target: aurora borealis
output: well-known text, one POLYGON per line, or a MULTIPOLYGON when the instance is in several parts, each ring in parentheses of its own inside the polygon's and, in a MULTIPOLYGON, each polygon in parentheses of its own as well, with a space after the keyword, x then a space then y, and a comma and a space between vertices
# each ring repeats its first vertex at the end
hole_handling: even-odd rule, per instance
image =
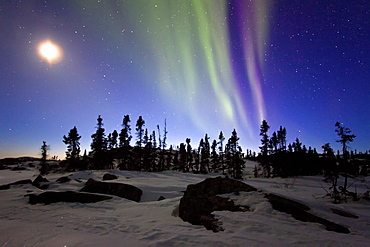
POLYGON ((82 150, 88 149, 98 114, 102 116, 106 133, 119 130, 124 115, 130 114, 132 128, 141 114, 149 131, 155 130, 158 123, 163 129, 163 121, 167 119, 168 143, 176 145, 190 137, 195 148, 206 132, 214 140, 222 130, 227 138, 233 129, 237 130, 243 149, 259 150, 259 127, 263 118, 268 121, 273 132, 281 125, 287 128, 288 143, 298 137, 304 144, 320 149, 327 141, 337 148, 334 122, 341 121, 358 136, 351 147, 363 151, 369 149, 370 132, 365 129, 370 124, 369 95, 370 91, 369 74, 370 44, 369 5, 368 1, 311 1, 304 3, 292 0, 229 0, 149 0, 77 1, 14 1, 0 4, 1 58, 1 132, 0 157, 29 155, 37 156, 43 140, 51 146, 50 154, 64 158, 65 147, 61 137, 76 125, 81 137, 82 150), (48 39, 63 48, 63 59, 58 63, 50 64, 37 54, 39 44, 48 39))

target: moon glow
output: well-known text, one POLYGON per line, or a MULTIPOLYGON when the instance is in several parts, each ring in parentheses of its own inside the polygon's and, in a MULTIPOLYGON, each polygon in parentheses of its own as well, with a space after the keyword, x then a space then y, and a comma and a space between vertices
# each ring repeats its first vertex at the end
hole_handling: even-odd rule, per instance
POLYGON ((60 62, 62 58, 62 50, 58 45, 51 42, 51 41, 47 41, 39 45, 38 51, 40 56, 44 59, 50 64, 54 64, 60 62))

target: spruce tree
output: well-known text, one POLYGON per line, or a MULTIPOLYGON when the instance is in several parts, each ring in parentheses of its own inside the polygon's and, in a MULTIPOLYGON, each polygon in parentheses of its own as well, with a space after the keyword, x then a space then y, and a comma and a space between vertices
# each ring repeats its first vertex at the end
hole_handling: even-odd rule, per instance
MULTIPOLYGON (((348 149, 348 144, 353 141, 356 136, 356 135, 350 133, 352 132, 349 128, 344 126, 339 122, 337 121, 335 125, 336 129, 335 130, 340 139, 336 141, 342 144, 343 163, 345 172, 345 180, 343 188, 343 192, 347 192, 348 177, 347 173, 349 173, 349 161, 348 152, 347 147, 348 149)), ((354 172, 357 173, 357 171, 354 172)))
POLYGON ((110 150, 115 149, 113 148, 117 148, 118 144, 117 137, 118 139, 118 134, 117 130, 115 130, 110 134, 110 138, 111 137, 109 142, 109 146, 108 146, 110 150))
POLYGON ((93 162, 96 169, 102 169, 110 165, 108 161, 106 156, 107 144, 107 140, 105 136, 105 130, 103 127, 103 120, 99 114, 97 121, 98 123, 97 122, 96 132, 90 137, 92 138, 91 149, 93 153, 93 162))
POLYGON ((157 148, 157 144, 155 131, 152 131, 151 137, 152 141, 152 146, 155 150, 157 148))
POLYGON ((278 142, 279 146, 279 152, 285 152, 286 150, 286 138, 287 132, 285 127, 280 126, 280 128, 277 133, 278 142))
POLYGON ((243 178, 243 174, 244 162, 241 156, 241 148, 238 143, 239 139, 239 138, 235 129, 234 129, 231 136, 228 141, 228 145, 230 154, 231 164, 231 170, 233 178, 237 179, 241 179, 243 178))
POLYGON ((192 168, 193 158, 192 152, 192 148, 191 143, 190 145, 191 140, 190 138, 186 138, 186 144, 187 142, 186 151, 187 152, 186 159, 186 170, 188 171, 192 168))
POLYGON ((80 154, 80 144, 79 139, 80 141, 81 137, 78 133, 76 126, 74 126, 74 128, 69 131, 68 136, 63 135, 63 142, 67 145, 66 158, 66 159, 69 163, 70 168, 74 169, 78 168, 77 166, 80 154))
POLYGON ((271 171, 270 166, 268 160, 269 139, 269 138, 268 134, 267 134, 270 127, 267 122, 266 120, 263 120, 260 128, 261 144, 261 146, 259 147, 261 151, 260 163, 263 168, 265 176, 270 177, 271 171))
POLYGON ((132 137, 131 134, 130 119, 129 115, 125 115, 123 119, 122 127, 121 131, 119 135, 119 146, 122 147, 128 147, 130 146, 130 142, 132 137))
POLYGON ((273 133, 270 140, 271 153, 277 153, 278 151, 278 144, 279 142, 278 137, 276 132, 273 132, 273 133))
POLYGON ((146 147, 149 141, 149 137, 148 130, 146 127, 144 134, 142 142, 143 146, 146 147))
POLYGON ((213 172, 216 172, 218 169, 217 165, 218 161, 217 148, 217 141, 215 140, 213 140, 211 147, 211 154, 212 168, 213 172))
POLYGON ((164 133, 162 143, 163 150, 164 149, 167 147, 167 142, 166 144, 167 138, 167 133, 168 135, 167 127, 166 118, 164 121, 164 133))
POLYGON ((47 174, 48 170, 49 172, 49 167, 46 161, 47 160, 48 152, 50 149, 49 144, 48 146, 44 140, 43 143, 43 144, 40 149, 41 151, 41 161, 40 174, 43 175, 47 174))
POLYGON ((187 172, 186 165, 186 157, 187 155, 185 145, 186 144, 182 143, 180 144, 179 155, 179 170, 185 172, 187 172))
POLYGON ((225 140, 225 138, 222 131, 220 131, 219 136, 219 143, 218 141, 219 147, 219 153, 221 166, 222 170, 222 174, 225 175, 225 168, 224 153, 225 155, 224 151, 224 147, 223 143, 225 140))
POLYGON ((136 123, 136 132, 137 140, 136 144, 138 147, 142 147, 144 134, 144 130, 143 127, 145 126, 145 122, 142 118, 142 115, 141 117, 140 115, 136 123))

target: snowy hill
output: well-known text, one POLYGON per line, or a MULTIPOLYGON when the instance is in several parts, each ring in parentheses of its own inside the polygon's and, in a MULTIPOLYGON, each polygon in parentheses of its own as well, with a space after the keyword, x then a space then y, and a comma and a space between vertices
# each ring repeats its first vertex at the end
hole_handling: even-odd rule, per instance
MULTIPOLYGON (((198 183, 209 177, 215 177, 220 174, 204 175, 169 171, 156 173, 121 171, 117 170, 101 171, 85 171, 69 173, 51 173, 45 177, 51 182, 48 191, 79 191, 90 177, 100 181, 106 172, 116 175, 118 179, 113 181, 136 186, 143 191, 142 200, 138 203, 118 197, 105 201, 87 204, 75 203, 56 203, 48 205, 39 204, 30 205, 25 194, 43 192, 30 184, 12 186, 7 190, 0 190, 0 246, 7 246, 367 246, 370 240, 369 232, 370 228, 370 201, 363 200, 333 205, 331 198, 323 197, 325 193, 322 187, 327 188, 331 185, 322 182, 322 177, 300 177, 284 179, 280 178, 269 179, 263 178, 252 178, 252 169, 255 163, 249 161, 246 169, 244 182, 255 187, 264 192, 271 192, 291 198, 310 206, 315 214, 350 228, 350 235, 327 231, 323 225, 295 220, 291 215, 274 210, 262 192, 243 192, 238 195, 224 195, 232 198, 237 204, 250 206, 250 212, 240 212, 219 211, 214 213, 223 224, 224 231, 216 233, 207 230, 202 226, 194 226, 178 217, 177 209, 187 185, 198 183), (345 217, 334 214, 331 209, 337 209, 357 215, 358 219, 345 217), (72 180, 66 183, 56 183, 57 178, 68 175, 72 180), (166 200, 156 201, 160 196, 164 196, 166 200)), ((37 168, 28 167, 25 171, 0 170, 0 186, 25 179, 35 179, 38 174, 37 168)), ((359 194, 368 191, 369 181, 356 180, 352 186, 359 194)))

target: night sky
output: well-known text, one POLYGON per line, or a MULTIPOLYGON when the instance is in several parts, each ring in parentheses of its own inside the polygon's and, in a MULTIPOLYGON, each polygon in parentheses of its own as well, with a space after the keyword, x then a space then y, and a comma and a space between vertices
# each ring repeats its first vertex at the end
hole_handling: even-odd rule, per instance
POLYGON ((357 136, 350 147, 361 152, 370 149, 370 80, 370 0, 321 0, 317 1, 281 0, 155 0, 144 0, 8 1, 2 0, 0 4, 0 101, 0 157, 23 156, 40 156, 42 141, 50 145, 50 154, 64 158, 66 147, 61 138, 76 126, 81 137, 81 150, 90 149, 91 136, 95 131, 98 115, 102 116, 106 134, 120 130, 123 116, 129 113, 134 136, 135 122, 141 114, 146 122, 145 126, 151 133, 159 124, 162 130, 166 118, 168 133, 168 144, 178 145, 189 137, 193 147, 197 147, 200 139, 206 134, 216 140, 221 129, 228 139, 233 129, 237 130, 243 150, 250 149, 257 151, 260 144, 259 129, 263 118, 271 125, 270 134, 281 126, 287 128, 287 140, 289 144, 297 137, 307 146, 315 147, 320 153, 322 144, 329 142, 334 149, 339 149, 334 123, 339 120, 357 136), (60 62, 40 56, 39 48, 46 40, 60 47, 60 62))

